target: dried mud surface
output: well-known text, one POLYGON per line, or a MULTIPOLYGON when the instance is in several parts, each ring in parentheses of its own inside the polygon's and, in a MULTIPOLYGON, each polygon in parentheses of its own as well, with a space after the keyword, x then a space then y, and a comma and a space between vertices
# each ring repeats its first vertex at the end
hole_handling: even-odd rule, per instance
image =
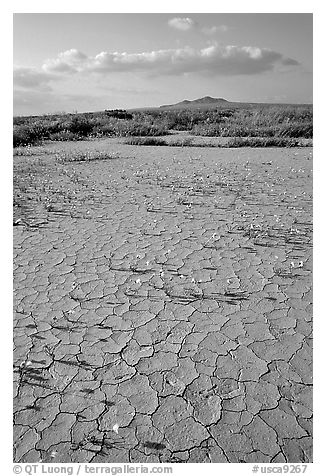
POLYGON ((116 145, 117 155, 114 159, 74 163, 58 163, 51 156, 15 158, 14 296, 14 462, 33 462, 310 462, 312 458, 312 149, 204 150, 126 146, 116 145))

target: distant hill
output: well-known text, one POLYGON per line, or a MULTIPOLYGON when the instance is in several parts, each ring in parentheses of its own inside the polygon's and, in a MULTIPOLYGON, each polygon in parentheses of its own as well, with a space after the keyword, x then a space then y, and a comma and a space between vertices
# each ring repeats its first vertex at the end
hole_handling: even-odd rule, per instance
POLYGON ((311 108, 313 104, 308 104, 304 103, 300 104, 296 103, 265 103, 243 102, 237 102, 229 101, 223 98, 215 98, 208 96, 207 96, 193 100, 186 100, 173 104, 169 104, 158 106, 143 107, 128 109, 129 112, 139 112, 162 111, 172 111, 176 110, 181 111, 185 111, 195 109, 199 110, 220 109, 225 109, 229 110, 234 109, 246 109, 246 110, 258 108, 271 108, 276 106, 282 108, 286 107, 297 108, 311 108))
POLYGON ((175 104, 165 105, 160 106, 160 109, 174 109, 197 108, 207 108, 230 104, 226 99, 220 98, 213 98, 209 96, 205 96, 205 97, 193 100, 184 100, 180 102, 175 104))

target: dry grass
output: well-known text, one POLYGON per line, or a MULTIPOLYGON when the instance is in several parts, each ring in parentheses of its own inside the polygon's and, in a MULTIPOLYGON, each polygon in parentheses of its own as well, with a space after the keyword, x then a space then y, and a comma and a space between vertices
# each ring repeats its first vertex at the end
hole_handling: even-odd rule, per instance
POLYGON ((113 160, 118 158, 117 154, 112 154, 104 151, 88 150, 72 150, 68 151, 62 150, 63 151, 56 152, 54 156, 56 162, 60 163, 79 162, 87 162, 105 160, 113 160))
MULTIPOLYGON (((52 115, 46 116, 14 117, 14 130, 13 139, 15 147, 40 143, 45 140, 56 141, 63 141, 82 140, 86 138, 107 137, 156 137, 168 135, 170 131, 187 131, 195 135, 210 137, 223 137, 288 138, 313 138, 312 106, 254 105, 231 105, 226 108, 203 110, 151 110, 128 113, 112 114, 108 111, 93 113, 52 115)), ((143 145, 155 145, 144 141, 143 145)))

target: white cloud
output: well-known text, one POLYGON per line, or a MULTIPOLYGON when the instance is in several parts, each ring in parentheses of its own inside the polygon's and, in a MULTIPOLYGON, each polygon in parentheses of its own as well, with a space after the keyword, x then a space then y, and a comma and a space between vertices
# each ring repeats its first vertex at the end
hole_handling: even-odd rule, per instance
POLYGON ((47 59, 43 65, 43 70, 47 72, 49 71, 57 73, 73 72, 77 72, 79 66, 85 63, 87 56, 83 53, 75 49, 71 49, 64 52, 59 53, 58 57, 54 59, 47 59))
POLYGON ((225 25, 217 25, 219 26, 214 25, 216 26, 206 27, 201 27, 201 31, 206 35, 213 35, 220 32, 221 33, 228 31, 228 27, 225 25))
POLYGON ((168 22, 169 26, 178 30, 185 31, 191 30, 195 25, 195 24, 194 20, 188 17, 184 18, 178 17, 177 17, 170 19, 168 22))
POLYGON ((46 91, 52 90, 48 83, 56 78, 51 74, 49 74, 43 71, 40 71, 34 68, 31 68, 15 66, 13 73, 13 82, 15 87, 19 87, 25 89, 36 89, 46 91))
POLYGON ((187 47, 176 49, 168 49, 137 53, 117 52, 110 53, 104 51, 92 57, 76 50, 69 50, 59 54, 57 58, 46 61, 43 66, 43 73, 50 74, 92 73, 105 74, 120 72, 138 72, 152 75, 181 75, 185 73, 192 73, 229 76, 236 75, 249 75, 262 73, 281 66, 298 66, 298 62, 275 51, 257 47, 213 44, 205 48, 197 49, 187 47))
POLYGON ((199 23, 188 17, 174 17, 168 21, 168 25, 173 28, 182 31, 196 30, 196 31, 205 35, 211 36, 217 33, 223 33, 228 31, 228 26, 224 25, 204 26, 199 23))

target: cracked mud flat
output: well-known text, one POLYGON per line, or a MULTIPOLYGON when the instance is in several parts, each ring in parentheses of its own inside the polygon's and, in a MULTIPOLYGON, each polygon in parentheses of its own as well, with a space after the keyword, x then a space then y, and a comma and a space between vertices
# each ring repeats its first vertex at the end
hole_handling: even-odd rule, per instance
MULTIPOLYGON (((49 156, 42 166, 28 171, 27 202, 14 212, 22 218, 14 228, 14 394, 14 462, 21 462, 295 462, 312 462, 312 149, 210 150, 116 146, 120 159, 59 164, 49 156)), ((15 168, 33 167, 36 157, 15 158, 15 168)))

